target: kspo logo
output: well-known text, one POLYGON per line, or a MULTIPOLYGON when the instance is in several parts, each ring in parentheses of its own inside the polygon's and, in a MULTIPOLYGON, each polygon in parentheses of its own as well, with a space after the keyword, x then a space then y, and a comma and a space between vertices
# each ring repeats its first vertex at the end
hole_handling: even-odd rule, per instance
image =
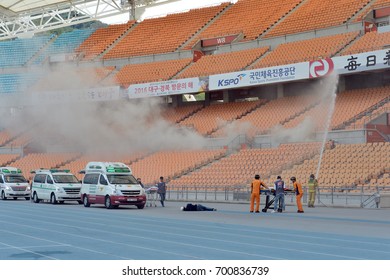
POLYGON ((236 78, 232 79, 222 79, 218 80, 218 87, 221 87, 233 85, 237 85, 242 79, 242 78, 246 76, 246 74, 239 74, 236 78))
POLYGON ((324 59, 315 61, 311 61, 309 70, 310 72, 310 78, 315 78, 324 76, 329 74, 333 72, 334 68, 334 64, 332 60, 329 58, 324 59))

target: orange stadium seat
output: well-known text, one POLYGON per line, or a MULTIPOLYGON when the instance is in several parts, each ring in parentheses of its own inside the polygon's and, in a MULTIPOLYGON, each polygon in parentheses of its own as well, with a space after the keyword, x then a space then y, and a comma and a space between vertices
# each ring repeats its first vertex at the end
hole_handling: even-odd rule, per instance
MULTIPOLYGON (((351 90, 340 93, 337 96, 334 110, 331 121, 330 128, 336 128, 361 113, 370 108, 390 95, 390 87, 382 87, 380 88, 371 88, 367 89, 351 90)), ((295 127, 309 117, 318 131, 325 129, 326 122, 330 107, 330 102, 328 98, 326 101, 322 102, 300 115, 290 120, 284 124, 284 127, 289 128, 295 127)))
POLYGON ((150 19, 146 19, 133 28, 130 32, 114 45, 115 46, 103 56, 103 59, 108 59, 129 57, 133 56, 150 55, 161 53, 173 52, 190 37, 212 19, 229 4, 224 3, 217 6, 206 8, 191 10, 185 13, 171 14, 164 17, 150 19))
MULTIPOLYGON (((266 133, 273 127, 279 124, 282 124, 297 114, 306 110, 311 107, 318 102, 318 97, 315 95, 307 95, 294 96, 290 96, 277 99, 273 100, 235 121, 242 124, 246 123, 250 123, 252 127, 251 130, 253 134, 262 134, 266 133), (281 111, 280 108, 284 108, 281 111)), ((223 135, 223 133, 219 135, 223 135)))
POLYGON ((229 35, 243 34, 245 40, 253 40, 268 29, 300 3, 302 0, 267 1, 261 1, 261 3, 257 0, 240 0, 228 9, 202 32, 186 44, 185 48, 192 48, 196 42, 202 39, 212 38, 229 35))
POLYGON ((181 125, 194 128, 196 130, 201 134, 210 134, 215 131, 219 128, 225 126, 229 122, 242 116, 248 113, 256 108, 265 102, 265 100, 260 100, 258 101, 241 102, 223 103, 214 103, 207 107, 183 120, 180 124, 181 125))
POLYGON ((349 32, 351 33, 340 34, 299 41, 281 44, 275 49, 257 63, 251 67, 253 69, 285 64, 314 60, 330 57, 334 56, 342 49, 359 35, 359 32, 349 32))
POLYGON ((378 8, 389 6, 390 6, 390 0, 377 0, 372 3, 373 4, 368 4, 361 12, 358 17, 356 17, 355 21, 358 22, 362 21, 369 13, 370 12, 378 8))
POLYGON ((164 80, 168 80, 178 73, 183 68, 191 63, 192 59, 188 58, 189 59, 184 59, 152 62, 141 64, 129 64, 123 67, 116 75, 116 79, 119 84, 123 86, 127 86, 131 84, 143 83, 164 80))
POLYGON ((83 54, 83 60, 90 60, 95 58, 101 54, 111 45, 122 35, 134 25, 135 21, 129 21, 128 23, 122 24, 114 24, 103 28, 99 28, 76 49, 76 52, 83 54))
MULTIPOLYGON (((325 150, 322 160, 321 167, 318 178, 320 186, 325 187, 337 186, 338 187, 351 187, 356 186, 360 182, 364 182, 362 186, 368 185, 367 181, 374 177, 379 176, 385 172, 384 168, 390 151, 390 143, 387 143, 373 146, 371 142, 366 144, 360 144, 336 145, 336 148, 329 150, 325 150), (384 163, 376 165, 376 162, 384 163)), ((297 176, 304 184, 308 179, 310 174, 315 173, 317 169, 319 160, 319 154, 312 158, 303 162, 302 164, 296 165, 290 169, 285 170, 280 174, 284 178, 288 178, 292 176, 297 176)), ((275 177, 274 174, 271 178, 275 177)))
POLYGON ((130 166, 134 174, 142 179, 145 184, 151 185, 155 184, 160 176, 164 176, 168 180, 174 177, 190 171, 194 169, 198 166, 204 165, 220 158, 225 155, 225 150, 218 149, 216 150, 198 150, 176 151, 161 151, 150 155, 131 164, 130 166))
POLYGON ((376 33, 378 32, 372 31, 374 32, 369 32, 365 34, 355 42, 348 47, 347 49, 342 52, 342 55, 354 54, 358 53, 365 52, 382 49, 386 46, 390 46, 390 32, 376 33))
POLYGON ((205 76, 214 74, 218 74, 230 72, 239 71, 245 69, 245 68, 267 52, 269 48, 267 47, 260 48, 256 48, 247 50, 218 54, 208 55, 202 57, 202 58, 179 74, 177 78, 183 78, 205 76))
POLYGON ((281 167, 286 167, 302 160, 302 158, 310 158, 319 151, 319 143, 300 143, 296 144, 281 145, 279 148, 261 149, 248 149, 240 151, 211 164, 208 167, 192 172, 177 179, 170 181, 170 186, 181 187, 193 186, 213 188, 214 187, 237 186, 246 187, 255 174, 260 174, 263 179, 267 178, 271 173, 279 171, 281 167), (274 166, 275 158, 278 158, 278 164, 274 166), (294 151, 299 150, 299 153, 294 151))
POLYGON ((167 107, 162 110, 162 116, 168 121, 172 123, 178 123, 193 114, 200 110, 200 109, 204 107, 203 105, 198 104, 192 105, 194 104, 186 104, 185 106, 175 107, 167 107))
POLYGON ((311 0, 303 2, 301 6, 273 28, 263 37, 266 38, 296 33, 304 32, 310 30, 319 29, 344 24, 354 15, 363 9, 370 0, 353 0, 333 1, 311 0))
POLYGON ((26 178, 32 178, 32 174, 30 174, 31 171, 42 168, 47 169, 53 168, 57 168, 73 160, 78 157, 79 157, 79 153, 31 153, 13 162, 13 165, 21 169, 26 178))

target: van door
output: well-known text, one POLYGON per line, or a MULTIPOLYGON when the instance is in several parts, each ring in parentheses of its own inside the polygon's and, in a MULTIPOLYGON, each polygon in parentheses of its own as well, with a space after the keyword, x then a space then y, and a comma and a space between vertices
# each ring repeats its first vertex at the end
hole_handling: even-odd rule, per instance
POLYGON ((5 184, 4 182, 3 175, 0 175, 0 194, 2 199, 4 200, 6 199, 5 192, 5 187, 4 183, 5 184))
POLYGON ((84 187, 87 189, 83 190, 88 194, 88 198, 91 204, 92 203, 97 203, 98 193, 98 184, 99 174, 93 173, 88 173, 90 174, 86 174, 83 181, 83 189, 84 187))
POLYGON ((100 176, 97 189, 98 194, 98 198, 99 202, 100 203, 104 204, 105 202, 105 197, 106 195, 111 193, 109 189, 108 182, 104 175, 102 174, 100 174, 100 176))
POLYGON ((44 199, 50 200, 51 194, 53 192, 55 192, 55 186, 53 180, 50 175, 47 175, 46 180, 46 185, 44 189, 45 191, 45 197, 44 199))
POLYGON ((32 188, 32 193, 33 197, 35 192, 36 194, 38 199, 44 199, 44 195, 46 184, 46 175, 44 174, 36 174, 33 181, 32 188))

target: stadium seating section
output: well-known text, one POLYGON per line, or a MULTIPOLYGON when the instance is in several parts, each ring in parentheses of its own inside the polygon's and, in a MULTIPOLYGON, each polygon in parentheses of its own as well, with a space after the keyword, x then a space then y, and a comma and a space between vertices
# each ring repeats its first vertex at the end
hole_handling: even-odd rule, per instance
POLYGON ((163 80, 168 80, 174 76, 181 70, 187 66, 191 63, 192 59, 180 59, 178 60, 173 60, 153 62, 140 64, 129 64, 125 66, 116 74, 116 78, 119 84, 125 87, 131 84, 144 83, 149 82, 153 82, 163 80))
POLYGON ((179 48, 191 35, 203 27, 206 23, 212 19, 228 5, 222 3, 221 5, 209 8, 195 9, 185 13, 173 14, 160 18, 147 19, 143 21, 136 26, 110 50, 104 55, 104 59, 130 57, 130 56, 149 55, 161 53, 172 52, 179 48))
MULTIPOLYGON (((377 187, 376 181, 372 179, 376 179, 380 178, 387 179, 387 175, 383 177, 384 173, 389 171, 388 161, 390 150, 390 142, 384 143, 376 143, 358 144, 338 145, 333 149, 326 150, 323 155, 320 171, 318 176, 319 184, 325 187, 344 187, 348 190, 360 191, 359 186, 368 186, 371 180, 371 187, 377 187)), ((287 180, 293 175, 301 182, 305 184, 309 178, 310 174, 315 174, 318 166, 319 158, 319 154, 314 157, 281 172, 281 176, 287 180)), ((274 173, 270 180, 275 179, 278 173, 274 173)), ((380 180, 380 182, 388 182, 388 180, 380 180)))
POLYGON ((268 51, 269 47, 265 47, 261 48, 258 48, 246 50, 227 53, 217 54, 202 56, 202 58, 194 63, 178 75, 177 78, 183 78, 205 76, 209 75, 225 73, 230 72, 239 71, 244 69, 258 59, 268 51))
POLYGON ((370 51, 382 49, 390 45, 390 32, 387 32, 379 33, 372 31, 374 32, 369 32, 364 35, 361 37, 344 51, 341 53, 344 55, 353 54, 370 51))
POLYGON ((118 24, 110 25, 104 28, 99 28, 79 46, 76 50, 76 52, 82 54, 83 60, 88 60, 93 59, 100 55, 107 49, 121 36, 135 24, 135 21, 129 21, 128 23, 122 24, 118 24))
POLYGON ((351 33, 332 35, 334 36, 327 36, 313 39, 287 43, 280 45, 257 63, 250 67, 254 69, 267 67, 277 65, 282 65, 299 62, 314 60, 335 56, 342 49, 359 35, 359 32, 351 32, 351 33))
MULTIPOLYGON (((363 89, 346 91, 337 95, 335 106, 330 125, 332 130, 333 129, 337 128, 357 115, 366 111, 368 116, 371 113, 368 110, 390 95, 390 87, 382 87, 380 88, 375 88, 363 89)), ((329 113, 331 99, 327 98, 316 106, 307 111, 301 115, 291 120, 284 124, 285 127, 289 128, 297 126, 300 123, 306 118, 310 118, 314 123, 317 130, 322 130, 325 128, 327 116, 329 113)))
POLYGON ((273 173, 278 171, 282 168, 302 161, 318 152, 320 145, 319 143, 311 143, 307 144, 286 144, 282 145, 278 148, 262 149, 245 149, 224 158, 212 164, 206 168, 202 168, 189 174, 173 180, 169 183, 171 187, 180 187, 185 186, 190 187, 195 186, 204 187, 208 186, 213 187, 233 186, 242 187, 249 184, 254 175, 260 172, 263 180, 273 173))
POLYGON ((271 37, 302 32, 334 26, 340 25, 345 23, 364 8, 368 4, 369 0, 354 0, 332 1, 314 0, 305 1, 296 11, 287 17, 278 24, 263 37, 271 37))
POLYGON ((213 38, 229 35, 243 34, 245 40, 251 40, 255 39, 283 17, 293 10, 303 0, 269 1, 261 1, 261 3, 257 0, 243 0, 239 1, 219 17, 210 25, 188 43, 186 45, 187 48, 191 48, 198 41, 202 39, 213 38))

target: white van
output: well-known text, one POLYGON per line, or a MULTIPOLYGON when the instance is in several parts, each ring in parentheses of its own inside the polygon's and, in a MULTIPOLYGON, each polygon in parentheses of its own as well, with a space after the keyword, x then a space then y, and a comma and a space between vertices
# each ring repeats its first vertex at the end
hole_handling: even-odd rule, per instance
POLYGON ((32 182, 31 196, 32 195, 33 202, 38 203, 42 200, 47 200, 54 204, 60 203, 64 203, 64 201, 78 201, 79 204, 83 204, 82 203, 80 195, 81 183, 69 170, 45 169, 42 169, 31 172, 36 174, 35 175, 32 182))
POLYGON ((1 200, 5 200, 8 198, 12 198, 15 200, 18 198, 24 198, 29 201, 31 193, 29 183, 22 174, 22 172, 20 169, 13 167, 0 167, 0 186, 1 200))
POLYGON ((86 166, 85 170, 79 172, 85 174, 82 182, 81 195, 84 206, 88 207, 92 204, 104 204, 107 209, 117 207, 120 205, 135 205, 139 209, 143 209, 146 203, 146 197, 145 190, 140 185, 132 174, 131 169, 123 163, 115 162, 89 162, 86 166))

